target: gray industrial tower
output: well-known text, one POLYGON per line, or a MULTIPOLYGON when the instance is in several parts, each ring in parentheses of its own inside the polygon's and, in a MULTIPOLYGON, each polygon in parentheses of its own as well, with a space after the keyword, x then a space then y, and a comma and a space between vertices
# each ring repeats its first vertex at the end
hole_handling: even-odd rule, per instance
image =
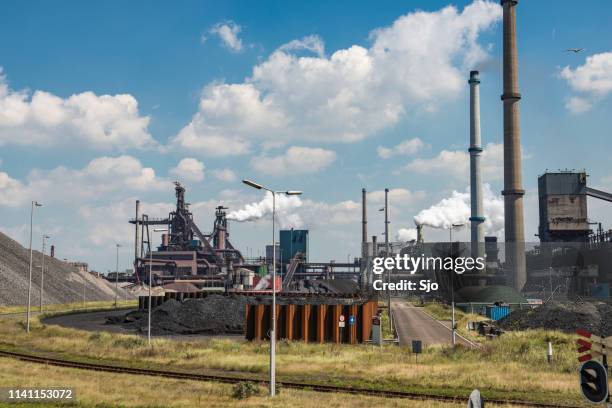
POLYGON ((470 181, 471 203, 471 215, 470 219, 471 227, 471 249, 473 257, 484 257, 484 225, 482 189, 481 166, 481 155, 483 150, 481 146, 480 109, 480 97, 479 88, 480 80, 478 71, 471 71, 469 80, 470 88, 470 145, 469 149, 470 157, 470 181))
POLYGON ((503 93, 501 97, 503 102, 504 124, 504 189, 502 193, 504 197, 505 209, 505 238, 507 255, 506 260, 506 274, 513 274, 513 285, 519 292, 523 287, 526 281, 526 269, 524 247, 524 220, 523 197, 525 192, 522 186, 522 175, 519 102, 521 98, 519 91, 518 78, 518 58, 516 40, 516 12, 517 0, 502 0, 503 14, 503 93))

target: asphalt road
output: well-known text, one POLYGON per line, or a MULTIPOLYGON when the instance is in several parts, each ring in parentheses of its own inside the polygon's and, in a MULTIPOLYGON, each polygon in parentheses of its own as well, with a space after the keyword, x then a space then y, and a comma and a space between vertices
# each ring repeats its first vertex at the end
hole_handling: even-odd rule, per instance
MULTIPOLYGON (((428 315, 420 308, 412 306, 402 301, 392 301, 392 307, 396 328, 401 346, 410 346, 412 340, 421 340, 423 345, 450 344, 452 343, 451 337, 450 322, 444 322, 436 320, 428 315)), ((471 343, 457 335, 456 338, 457 343, 470 347, 471 343)))

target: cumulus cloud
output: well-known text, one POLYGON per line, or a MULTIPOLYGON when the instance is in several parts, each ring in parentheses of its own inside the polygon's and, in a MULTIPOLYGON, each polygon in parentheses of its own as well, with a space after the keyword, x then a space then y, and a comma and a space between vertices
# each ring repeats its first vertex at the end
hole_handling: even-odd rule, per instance
POLYGON ((192 158, 183 158, 178 164, 178 165, 170 170, 170 173, 176 176, 180 179, 183 180, 199 182, 204 180, 204 173, 205 167, 204 163, 196 159, 192 158))
POLYGON ((117 192, 136 191, 141 192, 166 189, 168 182, 157 177, 154 170, 148 167, 144 167, 139 160, 131 156, 124 155, 116 157, 101 157, 93 159, 83 169, 72 169, 62 166, 49 170, 33 169, 29 174, 25 183, 12 178, 6 173, 0 171, 0 206, 15 207, 33 200, 43 200, 47 203, 72 204, 98 198, 108 198, 108 194, 117 192))
POLYGON ((212 171, 213 176, 217 179, 221 181, 230 182, 237 181, 237 176, 236 174, 233 170, 225 168, 227 169, 217 169, 212 171))
POLYGON ((603 98, 612 93, 612 52, 606 52, 592 55, 587 57, 584 64, 574 68, 567 66, 561 70, 559 76, 566 81, 572 90, 580 95, 571 97, 566 101, 566 108, 573 113, 581 113, 587 111, 592 107, 593 103, 603 98))
MULTIPOLYGON (((470 205, 470 194, 468 188, 465 193, 453 191, 450 197, 443 199, 430 207, 419 212, 414 218, 415 223, 429 226, 434 228, 447 229, 453 224, 462 224, 467 223, 471 214, 470 205)), ((493 192, 488 184, 483 184, 483 208, 486 219, 484 225, 487 234, 502 236, 504 227, 504 205, 503 198, 497 195, 493 192)))
POLYGON ((477 0, 460 11, 452 5, 433 12, 417 11, 401 16, 389 26, 371 31, 371 47, 354 45, 325 56, 323 41, 316 36, 286 43, 253 68, 252 75, 239 84, 214 83, 207 86, 202 94, 199 109, 190 122, 170 141, 173 147, 215 155, 245 154, 254 143, 276 142, 285 143, 300 140, 327 142, 356 142, 396 124, 402 117, 435 110, 439 105, 457 96, 464 87, 464 73, 488 56, 478 41, 479 35, 501 18, 501 7, 494 2, 477 0), (314 55, 296 55, 299 50, 310 50, 314 55))
MULTIPOLYGON (((411 205, 423 199, 426 195, 424 191, 418 191, 414 192, 403 188, 393 188, 395 189, 390 189, 388 195, 389 207, 394 206, 398 207, 411 205)), ((368 202, 377 205, 384 205, 384 197, 385 193, 384 190, 378 190, 367 193, 368 202)))
MULTIPOLYGON (((239 38, 239 34, 242 30, 241 26, 232 21, 228 21, 226 22, 218 23, 213 26, 209 29, 209 33, 218 37, 223 45, 224 46, 231 51, 237 53, 241 52, 244 48, 242 40, 239 38)), ((205 37, 202 39, 205 40, 205 37)))
MULTIPOLYGON (((469 153, 466 151, 456 151, 442 150, 436 157, 429 159, 415 159, 402 167, 401 171, 408 171, 423 174, 437 174, 448 175, 464 181, 469 177, 469 153)), ((497 180, 503 178, 503 144, 489 143, 485 147, 481 157, 481 169, 485 178, 489 180, 497 180)))
POLYGON ((0 146, 10 144, 44 146, 65 145, 73 143, 99 149, 108 149, 115 148, 121 150, 132 148, 143 148, 157 145, 148 131, 149 117, 140 115, 137 100, 130 94, 106 95, 97 95, 89 91, 63 98, 41 90, 36 90, 31 94, 27 91, 16 91, 9 88, 6 78, 0 66, 0 146))
POLYGON ((399 155, 407 155, 414 154, 421 150, 425 145, 423 141, 419 138, 412 138, 404 141, 390 148, 382 146, 378 146, 377 151, 379 157, 385 159, 391 158, 391 157, 399 155))
POLYGON ((280 155, 271 157, 263 156, 256 157, 251 160, 251 166, 256 170, 262 173, 280 176, 316 173, 327 167, 336 160, 336 153, 330 150, 318 148, 313 148, 294 146, 288 149, 285 153, 280 155))

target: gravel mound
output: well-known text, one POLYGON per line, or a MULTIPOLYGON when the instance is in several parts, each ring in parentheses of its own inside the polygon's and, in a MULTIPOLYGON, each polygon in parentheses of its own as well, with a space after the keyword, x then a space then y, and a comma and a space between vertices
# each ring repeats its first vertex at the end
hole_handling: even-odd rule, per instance
MULTIPOLYGON (((54 304, 80 302, 83 298, 83 287, 85 287, 85 297, 87 301, 113 300, 115 296, 114 285, 103 278, 87 273, 79 273, 70 265, 55 258, 50 258, 47 253, 45 261, 44 292, 43 296, 44 304, 54 304)), ((27 295, 29 275, 29 249, 24 247, 17 242, 0 232, 0 306, 27 305, 27 295)), ((41 276, 40 266, 42 255, 39 251, 33 251, 32 290, 31 304, 38 306, 41 276)), ((119 298, 124 299, 125 291, 119 289, 119 298)), ((132 294, 128 293, 128 298, 134 298, 132 294)))
MULTIPOLYGON (((180 302, 172 299, 165 302, 152 311, 151 330, 153 334, 196 334, 200 333, 213 334, 243 334, 246 315, 246 307, 247 301, 244 297, 232 296, 226 296, 211 294, 204 298, 190 299, 180 302)), ((146 312, 132 312, 127 314, 123 320, 123 324, 127 327, 131 327, 143 332, 147 331, 148 320, 146 312)))
POLYGON ((579 328, 585 329, 595 334, 606 336, 612 335, 612 305, 602 301, 567 301, 563 302, 551 301, 535 309, 526 309, 513 311, 505 318, 497 322, 498 327, 507 330, 544 329, 557 330, 572 333, 579 328))

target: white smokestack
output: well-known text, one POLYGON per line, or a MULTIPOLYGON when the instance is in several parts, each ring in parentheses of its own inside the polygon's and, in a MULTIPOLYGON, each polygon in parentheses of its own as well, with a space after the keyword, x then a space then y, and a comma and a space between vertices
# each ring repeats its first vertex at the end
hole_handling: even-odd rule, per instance
POLYGON ((469 150, 470 156, 470 181, 471 203, 471 215, 469 219, 471 223, 471 243, 473 256, 482 257, 485 248, 480 243, 484 243, 484 225, 482 188, 481 171, 481 157, 483 150, 481 146, 480 117, 480 101, 479 88, 480 80, 478 71, 471 71, 469 80, 470 88, 470 146, 469 150))

